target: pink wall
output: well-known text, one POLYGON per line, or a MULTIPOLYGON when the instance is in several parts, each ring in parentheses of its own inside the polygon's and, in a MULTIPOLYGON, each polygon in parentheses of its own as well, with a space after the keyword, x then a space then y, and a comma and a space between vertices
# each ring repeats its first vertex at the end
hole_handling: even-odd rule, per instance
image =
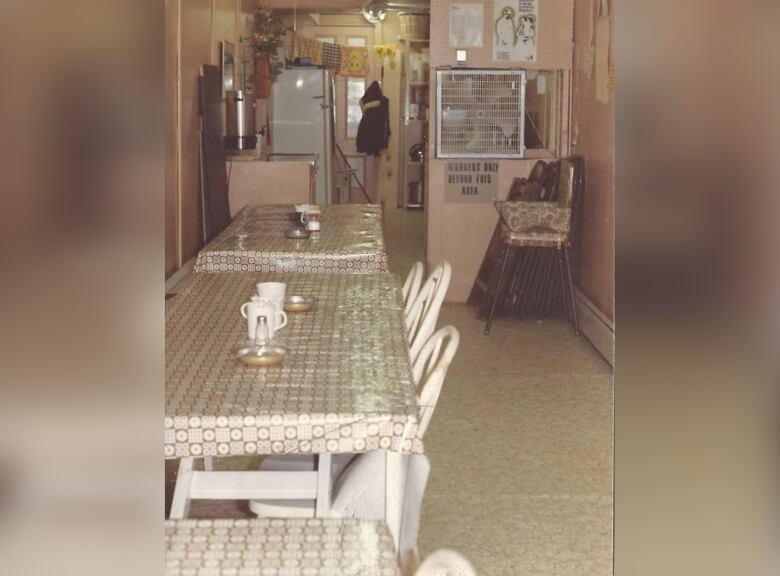
POLYGON ((583 0, 575 0, 575 39, 576 45, 573 96, 572 133, 576 135, 573 152, 585 158, 586 187, 580 202, 582 230, 581 238, 576 250, 576 275, 575 282, 585 295, 610 319, 614 319, 614 206, 615 189, 614 182, 614 101, 612 91, 608 104, 597 101, 595 93, 595 73, 589 79, 585 71, 585 56, 588 46, 591 27, 591 8, 599 3, 583 0))
MULTIPOLYGON (((447 300, 462 303, 468 296, 498 217, 492 203, 478 204, 452 204, 444 202, 444 161, 435 159, 435 123, 431 121, 429 129, 428 205, 427 256, 429 267, 446 258, 453 265, 453 277, 447 300)), ((538 59, 535 64, 513 63, 518 67, 542 69, 570 69, 572 65, 573 0, 544 0, 539 2, 539 38, 538 59)), ((455 48, 449 47, 449 0, 431 2, 431 28, 430 61, 432 76, 436 67, 455 65, 455 48)), ((484 44, 483 48, 468 48, 468 65, 472 67, 507 67, 505 63, 492 63, 493 19, 493 3, 485 3, 484 44)), ((499 161, 499 191, 503 198, 508 191, 512 178, 528 174, 535 160, 499 161)), ((435 104, 435 85, 431 85, 430 101, 435 104)))

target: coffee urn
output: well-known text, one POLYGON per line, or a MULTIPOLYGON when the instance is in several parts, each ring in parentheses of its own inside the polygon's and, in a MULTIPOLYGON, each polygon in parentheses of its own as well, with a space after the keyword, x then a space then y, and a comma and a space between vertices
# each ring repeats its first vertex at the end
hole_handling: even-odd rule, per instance
POLYGON ((243 150, 254 149, 256 145, 255 124, 255 98, 251 92, 240 90, 236 91, 227 91, 226 95, 227 111, 227 126, 225 142, 226 150, 243 150))

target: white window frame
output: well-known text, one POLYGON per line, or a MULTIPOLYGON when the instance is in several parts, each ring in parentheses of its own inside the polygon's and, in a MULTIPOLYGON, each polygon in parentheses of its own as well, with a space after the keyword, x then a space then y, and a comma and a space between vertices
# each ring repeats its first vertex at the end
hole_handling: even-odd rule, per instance
POLYGON ((362 89, 360 93, 360 96, 356 102, 353 101, 352 105, 357 107, 357 110, 360 110, 359 100, 365 92, 367 85, 367 79, 364 77, 355 77, 346 77, 345 96, 345 111, 346 139, 355 139, 357 135, 357 131, 359 123, 353 124, 354 129, 350 130, 350 93, 350 84, 360 82, 362 83, 362 89))

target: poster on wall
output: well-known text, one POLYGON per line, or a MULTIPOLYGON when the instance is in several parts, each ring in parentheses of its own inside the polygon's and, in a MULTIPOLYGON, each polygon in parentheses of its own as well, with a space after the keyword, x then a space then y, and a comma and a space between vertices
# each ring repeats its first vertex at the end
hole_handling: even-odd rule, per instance
POLYGON ((538 31, 538 0, 494 0, 493 33, 493 61, 536 61, 537 57, 538 31))
POLYGON ((497 198, 498 184, 498 161, 492 160, 463 159, 465 160, 451 160, 445 161, 445 203, 485 203, 492 202, 497 198))
POLYGON ((450 5, 449 47, 483 47, 484 12, 484 8, 483 4, 473 4, 458 3, 450 5))

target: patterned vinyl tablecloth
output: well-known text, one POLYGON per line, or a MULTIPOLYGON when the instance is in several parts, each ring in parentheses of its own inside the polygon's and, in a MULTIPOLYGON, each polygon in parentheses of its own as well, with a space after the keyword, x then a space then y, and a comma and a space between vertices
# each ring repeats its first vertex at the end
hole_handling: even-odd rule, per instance
POLYGON ((165 522, 166 576, 295 576, 300 575, 335 576, 396 576, 400 574, 392 537, 384 523, 344 519, 261 519, 187 520, 169 520, 165 522))
POLYGON ((381 449, 418 453, 423 451, 422 441, 417 436, 417 407, 402 322, 402 306, 399 278, 393 274, 280 274, 237 273, 231 274, 191 274, 176 297, 166 302, 165 458, 176 458, 185 456, 299 453, 353 453, 381 449), (236 351, 246 342, 247 326, 238 309, 254 292, 257 281, 286 281, 288 294, 310 295, 317 300, 313 311, 289 314, 288 325, 276 334, 272 343, 288 348, 282 364, 274 367, 248 367, 236 359, 236 351))
POLYGON ((230 225, 199 252, 194 268, 196 272, 222 272, 245 271, 272 272, 335 272, 358 273, 388 271, 388 261, 383 239, 381 206, 368 204, 347 204, 343 205, 326 205, 322 207, 321 233, 304 240, 288 240, 284 232, 294 227, 291 217, 294 211, 293 205, 249 205, 241 210, 230 225))

